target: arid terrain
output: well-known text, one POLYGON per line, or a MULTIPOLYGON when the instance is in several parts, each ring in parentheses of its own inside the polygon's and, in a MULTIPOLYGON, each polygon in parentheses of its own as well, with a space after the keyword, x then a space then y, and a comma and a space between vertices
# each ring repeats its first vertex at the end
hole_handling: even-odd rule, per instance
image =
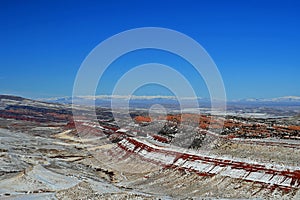
POLYGON ((232 114, 224 115, 214 115, 207 113, 199 115, 187 113, 174 113, 163 116, 159 114, 149 117, 148 113, 143 110, 133 109, 130 114, 131 120, 126 122, 125 111, 121 109, 112 113, 110 109, 98 107, 96 111, 96 119, 90 115, 92 108, 88 106, 72 106, 68 104, 49 103, 11 96, 0 95, 0 199, 295 199, 300 199, 300 115, 264 117, 250 117, 232 114), (121 120, 124 115, 124 121, 116 123, 114 116, 121 120))

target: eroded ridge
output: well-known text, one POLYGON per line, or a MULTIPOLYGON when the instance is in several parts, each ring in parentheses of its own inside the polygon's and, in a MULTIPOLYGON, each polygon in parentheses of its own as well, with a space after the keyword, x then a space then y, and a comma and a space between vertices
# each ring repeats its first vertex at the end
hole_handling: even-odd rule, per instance
POLYGON ((166 168, 170 168, 192 172, 194 172, 201 176, 213 176, 219 174, 222 176, 227 176, 233 178, 259 183, 264 187, 271 189, 271 190, 277 188, 285 190, 300 189, 300 172, 299 167, 288 167, 272 166, 265 164, 259 164, 248 162, 239 161, 234 159, 222 158, 214 156, 202 156, 197 153, 192 152, 182 153, 181 149, 174 150, 174 147, 171 151, 170 147, 159 147, 143 140, 135 138, 126 138, 118 143, 119 147, 127 151, 134 153, 151 162, 162 165, 166 168))

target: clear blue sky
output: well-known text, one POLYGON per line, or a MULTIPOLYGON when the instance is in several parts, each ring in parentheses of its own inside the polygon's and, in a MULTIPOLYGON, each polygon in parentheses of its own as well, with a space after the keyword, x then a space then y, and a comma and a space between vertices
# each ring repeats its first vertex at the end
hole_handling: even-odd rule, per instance
MULTIPOLYGON (((274 0, 266 1, 262 0, 240 1, 189 1, 163 0, 115 1, 111 0, 93 1, 40 0, 30 1, 0 0, 0 92, 33 97, 70 96, 72 92, 73 82, 81 63, 87 55, 97 44, 111 36, 127 29, 150 26, 170 28, 186 34, 200 43, 212 57, 221 72, 229 99, 246 98, 250 97, 265 98, 300 94, 300 1, 283 0, 279 1, 274 0)), ((107 86, 98 91, 106 94, 116 78, 121 73, 116 66, 103 80, 107 86)), ((158 56, 164 52, 151 51, 147 52, 137 52, 137 57, 145 56, 145 61, 157 61, 168 58, 169 55, 158 56)), ((129 58, 117 61, 128 65, 130 58, 135 59, 134 55, 128 55, 129 58)), ((201 79, 190 78, 194 84, 201 84, 201 79)), ((187 74, 194 74, 192 70, 182 72, 187 74)), ((177 61, 171 58, 165 63, 177 61)), ((146 90, 138 94, 148 94, 146 90)))

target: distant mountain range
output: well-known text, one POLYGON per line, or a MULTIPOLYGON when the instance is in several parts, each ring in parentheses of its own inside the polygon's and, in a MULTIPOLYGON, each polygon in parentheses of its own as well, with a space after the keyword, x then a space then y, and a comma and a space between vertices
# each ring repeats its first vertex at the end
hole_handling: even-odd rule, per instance
POLYGON ((285 97, 271 98, 251 98, 236 100, 234 101, 245 102, 300 102, 300 97, 298 96, 283 96, 285 97))
MULTIPOLYGON (((128 106, 129 110, 140 109, 155 109, 154 104, 160 104, 167 112, 187 112, 191 113, 200 111, 202 113, 211 113, 212 110, 209 99, 201 98, 191 99, 193 98, 184 98, 179 102, 175 97, 155 96, 148 96, 144 97, 138 96, 129 97, 121 96, 115 96, 113 97, 109 96, 85 97, 81 96, 73 99, 75 103, 75 107, 82 108, 82 105, 90 106, 95 105, 100 107, 122 109, 128 106), (191 100, 198 100, 198 105, 192 104, 196 102, 191 100), (112 105, 112 98, 114 103, 112 105)), ((300 97, 288 96, 289 97, 284 97, 268 99, 244 99, 227 102, 226 111, 228 115, 250 116, 267 117, 273 116, 277 117, 288 116, 300 116, 300 97)), ((42 109, 50 107, 54 109, 64 107, 72 110, 72 97, 66 97, 34 100, 10 95, 0 95, 0 112, 4 102, 6 106, 8 105, 16 105, 26 107, 38 107, 42 109), (61 105, 66 104, 68 105, 61 105)), ((220 110, 213 110, 213 114, 223 114, 222 106, 220 110)))
MULTIPOLYGON (((210 99, 206 98, 196 97, 198 98, 190 97, 183 97, 178 99, 173 96, 128 96, 116 95, 112 96, 108 95, 100 95, 98 96, 82 96, 74 97, 73 102, 77 104, 81 104, 88 105, 94 104, 95 101, 97 105, 110 105, 112 99, 116 103, 122 103, 129 100, 135 104, 153 104, 157 103, 162 104, 172 104, 180 102, 185 104, 189 104, 191 102, 195 102, 195 100, 202 104, 206 105, 210 104, 210 99)), ((269 98, 250 98, 234 100, 229 100, 227 104, 259 104, 259 105, 263 104, 269 105, 267 104, 278 105, 300 105, 300 96, 283 96, 285 97, 269 98)), ((57 98, 38 99, 44 101, 51 102, 68 104, 72 104, 72 97, 59 97, 57 98)))

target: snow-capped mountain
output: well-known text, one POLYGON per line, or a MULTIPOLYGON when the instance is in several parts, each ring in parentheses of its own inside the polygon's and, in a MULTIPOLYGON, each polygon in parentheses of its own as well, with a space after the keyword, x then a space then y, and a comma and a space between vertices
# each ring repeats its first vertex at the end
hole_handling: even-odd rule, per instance
POLYGON ((285 97, 269 98, 251 98, 236 100, 233 101, 235 102, 275 102, 273 103, 280 102, 300 102, 300 97, 298 96, 283 96, 285 97))
MULTIPOLYGON (((176 100, 181 100, 186 101, 191 100, 206 101, 210 101, 210 99, 208 98, 196 97, 198 98, 192 97, 183 97, 177 98, 174 96, 137 96, 133 95, 129 96, 125 95, 124 96, 120 95, 100 95, 96 96, 78 96, 73 98, 74 102, 81 101, 83 102, 88 101, 93 101, 97 100, 108 101, 112 99, 126 100, 130 99, 131 100, 171 100, 169 101, 176 100)), ((300 96, 282 96, 284 97, 270 98, 249 98, 233 100, 229 100, 229 102, 300 102, 300 96)), ((58 97, 48 98, 38 99, 41 100, 50 102, 67 103, 72 103, 72 97, 58 97)))

